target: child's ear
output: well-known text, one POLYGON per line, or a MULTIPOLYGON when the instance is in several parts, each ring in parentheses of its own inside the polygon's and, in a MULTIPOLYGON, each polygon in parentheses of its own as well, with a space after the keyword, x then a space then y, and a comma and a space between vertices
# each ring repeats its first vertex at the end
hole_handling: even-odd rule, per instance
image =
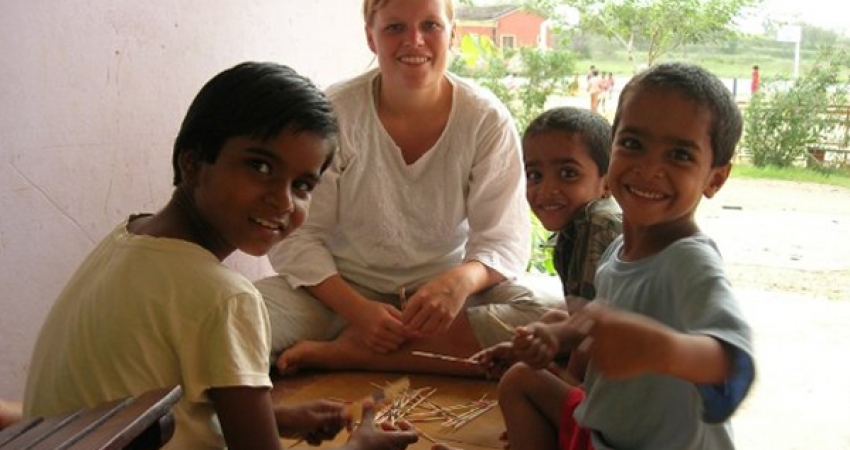
POLYGON ((178 156, 178 164, 181 175, 182 183, 190 186, 195 184, 197 180, 198 170, 198 159, 194 150, 186 149, 178 156))
POLYGON ((704 194, 706 198, 711 198, 720 190, 727 180, 731 172, 732 164, 728 163, 727 165, 712 168, 711 171, 708 182, 704 190, 704 194))
POLYGON ((611 192, 610 187, 607 180, 607 175, 603 175, 601 179, 602 187, 601 198, 607 198, 611 197, 611 192))

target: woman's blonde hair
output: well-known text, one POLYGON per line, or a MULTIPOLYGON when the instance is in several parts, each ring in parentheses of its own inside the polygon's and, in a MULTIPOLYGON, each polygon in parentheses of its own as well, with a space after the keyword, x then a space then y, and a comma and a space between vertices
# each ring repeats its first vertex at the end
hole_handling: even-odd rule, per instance
MULTIPOLYGON (((374 19, 375 14, 377 10, 383 7, 392 0, 364 0, 363 5, 363 12, 364 20, 367 25, 371 25, 374 19)), ((454 4, 453 0, 445 0, 446 8, 446 13, 450 20, 454 21, 454 4)))

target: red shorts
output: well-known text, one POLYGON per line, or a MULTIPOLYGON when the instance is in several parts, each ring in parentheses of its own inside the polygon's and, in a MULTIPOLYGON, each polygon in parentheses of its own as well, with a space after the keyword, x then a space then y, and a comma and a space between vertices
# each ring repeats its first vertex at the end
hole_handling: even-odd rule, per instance
POLYGON ((560 421, 559 426, 559 444, 560 450, 593 450, 589 429, 580 427, 573 417, 573 413, 578 406, 585 398, 585 393, 582 389, 571 387, 563 401, 560 421))

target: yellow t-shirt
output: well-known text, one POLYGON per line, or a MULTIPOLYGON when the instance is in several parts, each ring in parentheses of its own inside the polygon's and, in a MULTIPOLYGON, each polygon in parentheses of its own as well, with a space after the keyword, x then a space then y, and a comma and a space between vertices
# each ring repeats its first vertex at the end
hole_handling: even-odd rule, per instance
POLYGON ((221 386, 271 387, 268 369, 270 330, 268 315, 259 293, 245 277, 220 263, 214 255, 199 246, 182 240, 136 235, 128 232, 124 223, 103 240, 80 266, 53 306, 40 332, 29 369, 23 412, 28 417, 52 415, 142 393, 148 390, 179 384, 183 386, 183 397, 173 409, 176 428, 167 449, 223 449, 225 445, 213 407, 205 392, 210 388, 221 386))

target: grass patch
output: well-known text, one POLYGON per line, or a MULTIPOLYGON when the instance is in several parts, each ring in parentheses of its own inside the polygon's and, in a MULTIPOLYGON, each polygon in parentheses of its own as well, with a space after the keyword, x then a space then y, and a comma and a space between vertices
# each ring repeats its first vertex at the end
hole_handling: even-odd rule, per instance
POLYGON ((846 169, 833 171, 826 173, 801 167, 777 168, 779 167, 765 167, 761 168, 750 165, 738 164, 733 166, 731 176, 734 177, 756 179, 773 179, 791 181, 816 183, 850 188, 850 170, 846 169))

